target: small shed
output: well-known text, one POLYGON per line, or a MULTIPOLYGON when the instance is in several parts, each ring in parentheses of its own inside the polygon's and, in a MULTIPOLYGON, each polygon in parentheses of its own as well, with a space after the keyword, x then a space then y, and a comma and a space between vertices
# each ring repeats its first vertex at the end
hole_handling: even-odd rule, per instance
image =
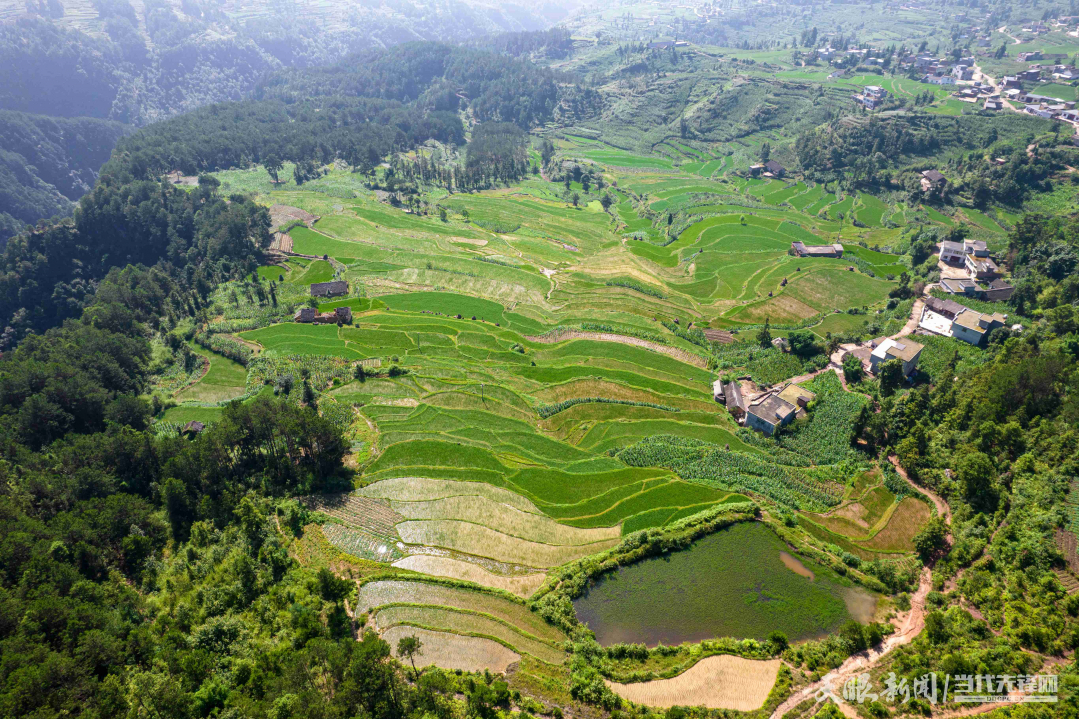
POLYGON ((185 424, 180 431, 180 434, 187 437, 192 438, 203 431, 206 428, 203 422, 192 420, 185 424))

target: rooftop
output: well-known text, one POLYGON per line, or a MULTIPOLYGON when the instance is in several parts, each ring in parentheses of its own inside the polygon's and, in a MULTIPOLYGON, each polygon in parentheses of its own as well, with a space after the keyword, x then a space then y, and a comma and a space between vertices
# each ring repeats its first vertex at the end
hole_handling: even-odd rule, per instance
POLYGON ((995 313, 991 315, 982 314, 973 310, 968 309, 955 317, 954 323, 971 330, 981 333, 985 332, 995 323, 1002 325, 1006 322, 1006 315, 995 313))
POLYGON ((898 341, 890 338, 880 343, 872 354, 882 360, 897 359, 907 362, 914 360, 922 350, 923 346, 917 343, 904 338, 898 341))
POLYGON ((748 413, 753 414, 768 423, 774 425, 784 421, 789 415, 797 413, 796 406, 774 394, 770 394, 763 399, 748 408, 748 413))

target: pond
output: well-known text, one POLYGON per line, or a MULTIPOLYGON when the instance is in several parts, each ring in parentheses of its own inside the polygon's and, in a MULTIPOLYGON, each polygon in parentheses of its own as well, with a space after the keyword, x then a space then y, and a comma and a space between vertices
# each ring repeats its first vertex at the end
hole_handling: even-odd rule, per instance
POLYGON ((876 597, 823 567, 791 553, 784 541, 760 522, 741 523, 697 541, 691 548, 627 566, 607 575, 574 603, 578 618, 595 632, 600 644, 634 643, 674 645, 722 636, 764 639, 773 630, 783 631, 791 641, 821 637, 852 617, 864 623, 872 620, 876 607, 876 597))

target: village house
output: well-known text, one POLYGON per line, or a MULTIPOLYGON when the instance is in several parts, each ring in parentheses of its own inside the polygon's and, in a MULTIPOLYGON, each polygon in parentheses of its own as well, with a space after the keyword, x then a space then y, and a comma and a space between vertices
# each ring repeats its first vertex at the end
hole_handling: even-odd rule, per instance
POLYGON ((805 410, 810 402, 814 400, 817 395, 795 384, 789 384, 778 393, 778 397, 783 400, 796 407, 797 416, 801 417, 805 416, 805 410))
POLYGON ((343 280, 335 280, 333 281, 318 283, 313 283, 310 287, 310 293, 312 297, 330 297, 346 295, 348 292, 348 283, 343 280))
POLYGON ((1014 287, 1002 279, 998 278, 991 281, 986 287, 980 289, 980 298, 989 301, 1008 301, 1014 292, 1014 287))
POLYGON ((1001 85, 1002 88, 1006 89, 1016 89, 1021 90, 1022 88, 1021 82, 1017 76, 1004 76, 1001 85))
POLYGON ((986 99, 984 105, 984 109, 992 111, 998 111, 1002 109, 1002 102, 999 100, 990 99, 986 99))
POLYGON ((774 394, 768 394, 762 399, 756 401, 747 408, 745 425, 770 437, 778 428, 788 424, 796 418, 797 410, 795 406, 774 394))
POLYGON ((352 322, 352 310, 348 307, 342 307, 336 308, 331 312, 326 312, 320 313, 314 308, 306 307, 298 309, 293 317, 293 321, 300 323, 332 324, 340 322, 344 324, 348 324, 352 322))
POLYGON ((923 191, 929 191, 930 189, 943 188, 948 182, 946 178, 937 170, 927 170, 922 172, 921 187, 923 191))
POLYGON ((1079 79, 1079 70, 1072 68, 1068 68, 1053 73, 1052 76, 1054 79, 1061 80, 1068 82, 1079 79))
POLYGON ((975 296, 979 289, 977 283, 972 280, 966 278, 960 279, 946 278, 942 278, 939 283, 940 287, 945 291, 952 294, 961 294, 969 296, 975 296))
POLYGON ((746 406, 743 397, 740 384, 736 381, 727 382, 723 389, 723 395, 725 405, 729 413, 737 420, 744 416, 746 410, 746 406))
POLYGON ((960 313, 964 311, 966 307, 952 300, 944 300, 934 297, 930 297, 925 300, 925 308, 943 316, 949 319, 953 319, 960 313))
POLYGON ((982 240, 966 239, 963 242, 963 246, 964 254, 972 254, 978 257, 988 257, 989 253, 986 242, 982 240))
POLYGON ((973 254, 967 254, 965 257, 965 265, 968 271, 970 277, 974 280, 991 280, 996 278, 999 274, 997 265, 988 257, 979 257, 973 254))
POLYGON ((1037 51, 1022 52, 1018 54, 1018 61, 1023 62, 1037 61, 1042 60, 1042 52, 1035 50, 1037 51))
POLYGON ((789 343, 787 339, 782 337, 776 337, 771 342, 772 346, 778 349, 783 352, 789 352, 789 343))
POLYGON ((1004 326, 1006 319, 1006 315, 995 313, 991 315, 983 314, 970 309, 966 309, 953 319, 952 328, 952 336, 976 346, 982 346, 989 333, 994 329, 1004 326))
POLYGON ((777 178, 783 177, 787 170, 779 163, 773 160, 763 163, 764 174, 773 176, 777 178))
POLYGON ((1030 69, 1018 73, 1017 76, 1020 81, 1033 82, 1037 82, 1041 77, 1041 69, 1030 69))
POLYGON ((904 376, 910 376, 916 369, 923 346, 904 337, 899 340, 888 338, 875 342, 875 346, 870 356, 871 369, 875 373, 879 372, 879 368, 885 361, 898 360, 902 363, 904 376))
POLYGON ((946 263, 959 266, 964 263, 965 253, 963 243, 945 240, 940 243, 939 260, 946 263))
POLYGON ((966 81, 973 80, 973 69, 966 65, 960 65, 962 64, 953 66, 951 73, 953 78, 957 80, 966 81))
POLYGON ((842 244, 818 245, 806 245, 799 241, 791 243, 791 252, 794 256, 801 257, 813 257, 842 258, 844 249, 842 244))

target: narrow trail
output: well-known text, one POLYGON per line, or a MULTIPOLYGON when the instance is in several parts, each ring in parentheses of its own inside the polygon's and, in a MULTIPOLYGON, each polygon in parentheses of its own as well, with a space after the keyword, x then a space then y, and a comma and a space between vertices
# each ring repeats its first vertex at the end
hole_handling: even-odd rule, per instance
MULTIPOLYGON (((770 719, 780 719, 800 703, 820 695, 818 701, 826 699, 825 693, 831 693, 841 697, 843 685, 850 679, 869 671, 883 658, 895 649, 913 641, 925 626, 925 600, 932 587, 931 567, 924 567, 919 577, 918 588, 911 598, 911 609, 896 622, 897 630, 878 645, 848 658, 841 666, 794 693, 773 712, 770 719)), ((947 524, 951 525, 951 512, 946 502, 938 495, 913 482, 893 457, 888 457, 902 478, 913 487, 930 498, 947 524)), ((999 705, 982 705, 945 714, 941 716, 957 717, 983 713, 999 705)), ((850 704, 839 704, 840 708, 846 716, 853 718, 857 715, 850 704)))
POLYGON ((900 465, 895 455, 891 455, 887 457, 899 475, 914 489, 930 498, 937 510, 939 515, 943 518, 946 524, 950 527, 951 523, 951 518, 950 509, 947 503, 937 494, 931 490, 923 486, 916 483, 910 479, 907 473, 900 465))
MULTIPOLYGON (((843 684, 849 679, 868 671, 879 661, 897 647, 910 643, 924 629, 925 609, 925 600, 932 586, 930 569, 924 568, 920 576, 918 589, 911 598, 911 609, 901 621, 896 631, 877 646, 849 657, 839 668, 830 672, 819 680, 807 685, 791 695, 787 700, 780 704, 772 714, 770 719, 780 719, 800 703, 816 696, 823 690, 841 696, 843 684)), ((847 705, 840 705, 840 709, 852 709, 847 705)))

